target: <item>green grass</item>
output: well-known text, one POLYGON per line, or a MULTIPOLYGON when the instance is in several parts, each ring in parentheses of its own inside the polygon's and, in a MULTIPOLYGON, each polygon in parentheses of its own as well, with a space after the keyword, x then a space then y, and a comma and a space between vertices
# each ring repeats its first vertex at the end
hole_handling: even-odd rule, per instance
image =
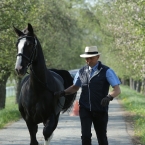
POLYGON ((18 110, 18 106, 19 105, 15 104, 15 97, 7 97, 6 100, 6 105, 5 109, 0 110, 0 129, 2 128, 9 123, 19 120, 21 116, 18 110))
POLYGON ((121 93, 120 97, 117 98, 121 98, 123 105, 127 111, 128 111, 133 114, 133 118, 132 118, 134 122, 135 128, 135 135, 139 137, 141 139, 141 143, 144 144, 145 144, 145 95, 140 94, 126 86, 121 86, 121 93))

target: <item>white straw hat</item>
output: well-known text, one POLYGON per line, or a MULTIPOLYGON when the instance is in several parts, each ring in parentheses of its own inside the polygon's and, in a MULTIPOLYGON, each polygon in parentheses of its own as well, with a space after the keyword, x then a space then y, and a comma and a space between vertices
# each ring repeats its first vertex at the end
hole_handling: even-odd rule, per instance
POLYGON ((98 52, 97 46, 86 46, 85 51, 85 53, 80 55, 80 57, 84 58, 91 57, 92 57, 102 54, 98 52))

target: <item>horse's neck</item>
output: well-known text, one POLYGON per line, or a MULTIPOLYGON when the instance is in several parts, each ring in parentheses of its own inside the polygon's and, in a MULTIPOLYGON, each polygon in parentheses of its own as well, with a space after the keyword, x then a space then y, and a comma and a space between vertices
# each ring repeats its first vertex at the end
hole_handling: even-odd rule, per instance
POLYGON ((33 86, 35 86, 39 88, 41 88, 41 86, 44 87, 44 86, 47 82, 47 70, 45 62, 44 57, 41 46, 38 42, 37 46, 38 44, 37 49, 37 57, 35 61, 34 60, 34 64, 33 62, 31 68, 32 69, 30 74, 30 78, 33 86), (42 85, 37 85, 40 84, 42 85))

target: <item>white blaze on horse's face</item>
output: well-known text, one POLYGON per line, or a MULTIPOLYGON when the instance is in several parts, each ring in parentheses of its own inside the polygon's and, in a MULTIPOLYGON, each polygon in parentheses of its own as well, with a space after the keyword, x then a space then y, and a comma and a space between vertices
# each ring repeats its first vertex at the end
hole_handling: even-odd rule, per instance
MULTIPOLYGON (((18 46, 18 54, 21 53, 23 54, 23 50, 25 42, 26 42, 26 38, 23 38, 19 41, 18 46)), ((21 56, 17 56, 15 67, 15 69, 19 71, 21 69, 22 69, 21 63, 22 61, 22 56, 20 55, 21 56)))

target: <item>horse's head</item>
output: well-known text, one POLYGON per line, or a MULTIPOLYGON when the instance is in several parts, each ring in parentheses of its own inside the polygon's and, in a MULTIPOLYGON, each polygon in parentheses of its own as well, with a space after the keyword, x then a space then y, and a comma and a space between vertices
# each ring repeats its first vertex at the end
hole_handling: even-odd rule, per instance
POLYGON ((18 41, 16 45, 17 47, 17 52, 18 52, 15 66, 15 70, 16 70, 18 75, 21 76, 25 75, 27 71, 27 69, 32 63, 35 59, 36 55, 36 47, 37 43, 33 30, 33 26, 32 28, 31 24, 28 24, 28 27, 22 31, 21 31, 18 29, 14 27, 14 29, 16 33, 18 36, 18 41))

